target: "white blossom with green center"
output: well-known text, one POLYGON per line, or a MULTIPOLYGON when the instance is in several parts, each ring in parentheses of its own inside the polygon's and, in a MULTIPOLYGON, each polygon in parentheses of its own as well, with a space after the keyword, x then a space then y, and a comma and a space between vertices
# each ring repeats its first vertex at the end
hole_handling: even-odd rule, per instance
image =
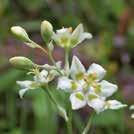
POLYGON ((57 76, 57 72, 54 70, 49 71, 49 72, 45 70, 42 70, 40 73, 39 70, 35 69, 34 72, 31 73, 35 73, 35 75, 33 79, 35 80, 31 81, 27 80, 23 81, 17 81, 17 83, 21 88, 21 90, 19 92, 20 98, 24 98, 23 97, 27 90, 28 91, 30 89, 36 89, 44 85, 45 85, 51 81, 57 76))
POLYGON ((66 77, 60 77, 58 81, 58 89, 60 89, 71 93, 70 98, 72 109, 76 110, 81 108, 88 104, 91 107, 98 113, 103 111, 106 109, 117 109, 127 106, 123 104, 116 100, 108 100, 107 102, 106 98, 110 96, 115 92, 117 91, 117 86, 105 80, 102 80, 102 79, 106 73, 105 69, 101 66, 97 64, 93 63, 88 69, 87 71, 80 61, 76 56, 74 56, 72 62, 72 64, 70 70, 70 78, 66 77))
POLYGON ((56 43, 58 45, 64 48, 72 48, 76 46, 82 42, 86 39, 91 39, 92 37, 92 35, 90 33, 84 32, 83 25, 81 24, 79 24, 72 33, 72 28, 63 28, 59 30, 56 31, 56 33, 54 33, 52 37, 53 39, 56 43))

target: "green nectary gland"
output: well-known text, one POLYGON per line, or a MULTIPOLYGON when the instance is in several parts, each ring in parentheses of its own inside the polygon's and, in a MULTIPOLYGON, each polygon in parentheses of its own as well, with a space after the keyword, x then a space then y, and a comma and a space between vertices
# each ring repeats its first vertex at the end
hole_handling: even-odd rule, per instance
POLYGON ((78 99, 83 100, 84 100, 84 96, 80 93, 78 93, 75 95, 78 99))
POLYGON ((84 77, 84 73, 80 72, 77 74, 76 75, 76 79, 78 80, 82 80, 84 77))
POLYGON ((65 37, 62 37, 59 42, 60 42, 60 44, 66 45, 63 47, 69 47, 67 46, 71 43, 69 43, 69 38, 65 37))
POLYGON ((97 98, 97 96, 93 94, 89 94, 88 97, 88 98, 90 101, 97 98))
POLYGON ((30 85, 31 89, 37 88, 41 86, 39 83, 34 82, 30 85))
POLYGON ((71 84, 71 88, 72 90, 76 90, 77 89, 77 85, 76 82, 72 81, 71 84))

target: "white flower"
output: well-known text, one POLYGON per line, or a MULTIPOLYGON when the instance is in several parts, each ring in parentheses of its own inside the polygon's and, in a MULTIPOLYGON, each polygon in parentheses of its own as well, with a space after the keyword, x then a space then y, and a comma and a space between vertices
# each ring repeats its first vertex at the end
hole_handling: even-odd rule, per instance
POLYGON ((45 85, 51 81, 58 75, 57 72, 58 71, 52 70, 49 71, 43 70, 40 72, 38 70, 34 70, 36 71, 32 73, 35 73, 34 80, 32 81, 27 80, 23 81, 17 81, 17 83, 21 88, 21 90, 19 92, 20 98, 22 98, 24 96, 25 92, 29 90, 30 89, 35 89, 44 85, 45 85))
POLYGON ((114 110, 122 108, 128 106, 126 104, 122 104, 122 103, 116 100, 109 100, 106 102, 105 109, 113 109, 114 110))
POLYGON ((79 24, 72 33, 72 29, 70 28, 63 28, 59 30, 55 31, 57 32, 53 34, 53 37, 52 37, 57 44, 58 45, 65 48, 72 48, 76 46, 82 42, 86 39, 88 39, 92 38, 92 35, 89 33, 84 32, 83 25, 81 24, 79 24))
POLYGON ((48 71, 44 70, 43 69, 40 73, 34 76, 34 80, 39 83, 44 84, 48 83, 54 79, 56 75, 57 76, 58 75, 57 71, 53 70, 48 71))
POLYGON ((83 107, 87 104, 91 107, 98 113, 103 111, 106 109, 117 109, 125 106, 127 105, 122 104, 119 102, 115 100, 112 100, 106 101, 106 98, 110 96, 115 92, 117 91, 117 87, 116 85, 102 79, 106 73, 105 69, 99 65, 94 63, 91 65, 87 71, 81 63, 79 59, 75 56, 74 55, 72 62, 72 64, 70 70, 70 79, 66 77, 60 77, 58 83, 58 89, 60 89, 71 93, 70 98, 71 103, 72 105, 72 109, 78 109, 83 107))
POLYGON ((21 90, 19 92, 20 98, 24 98, 23 97, 27 90, 28 91, 30 89, 34 89, 40 86, 39 85, 39 84, 33 81, 26 80, 24 81, 19 81, 15 82, 21 87, 21 90))

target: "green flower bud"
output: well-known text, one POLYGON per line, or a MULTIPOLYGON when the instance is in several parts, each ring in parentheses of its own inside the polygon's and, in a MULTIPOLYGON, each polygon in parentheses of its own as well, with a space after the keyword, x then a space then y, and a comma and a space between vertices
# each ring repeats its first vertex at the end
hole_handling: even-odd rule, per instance
POLYGON ((27 69, 25 70, 29 69, 32 69, 34 67, 34 63, 29 59, 25 57, 19 56, 15 57, 13 57, 9 59, 9 61, 15 68, 22 69, 27 69))
POLYGON ((24 31, 26 30, 19 26, 13 26, 12 28, 11 26, 11 31, 16 38, 24 42, 30 42, 29 36, 28 35, 26 31, 24 31))
POLYGON ((51 23, 47 21, 43 21, 41 24, 41 35, 43 39, 46 43, 49 43, 53 34, 53 27, 51 23))

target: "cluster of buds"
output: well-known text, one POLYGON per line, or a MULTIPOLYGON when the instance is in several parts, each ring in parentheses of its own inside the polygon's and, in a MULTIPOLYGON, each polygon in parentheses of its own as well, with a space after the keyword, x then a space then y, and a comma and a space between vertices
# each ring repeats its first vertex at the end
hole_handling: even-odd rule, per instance
MULTIPOLYGON (((14 57, 10 59, 10 63, 15 67, 20 69, 24 69, 28 70, 28 74, 33 74, 33 80, 17 81, 21 88, 19 93, 21 98, 23 97, 26 92, 30 89, 37 89, 38 87, 45 88, 49 87, 49 82, 53 81, 54 79, 58 79, 57 85, 57 89, 65 91, 70 93, 70 98, 71 105, 73 110, 79 109, 85 106, 86 104, 94 109, 98 113, 99 113, 107 109, 118 109, 127 106, 119 101, 115 100, 105 100, 117 91, 117 86, 105 80, 102 79, 107 71, 101 66, 95 63, 92 64, 87 71, 80 61, 76 56, 73 56, 71 66, 69 63, 69 52, 75 47, 80 44, 85 40, 93 38, 90 33, 84 32, 83 25, 79 24, 73 31, 72 28, 63 28, 59 30, 53 31, 53 27, 51 23, 47 21, 43 21, 41 24, 41 35, 47 47, 47 50, 30 39, 26 31, 22 28, 18 26, 13 26, 11 29, 13 35, 22 41, 27 45, 32 48, 38 48, 47 54, 51 61, 52 61, 53 65, 49 65, 47 64, 43 65, 39 65, 33 62, 29 59, 25 57, 17 56, 19 57, 14 57), (53 57, 52 54, 54 47, 54 43, 60 47, 64 48, 65 52, 65 64, 63 68, 61 66, 61 62, 56 62, 53 57)), ((65 110, 58 105, 58 108, 62 116, 67 120, 67 116, 65 110)))

